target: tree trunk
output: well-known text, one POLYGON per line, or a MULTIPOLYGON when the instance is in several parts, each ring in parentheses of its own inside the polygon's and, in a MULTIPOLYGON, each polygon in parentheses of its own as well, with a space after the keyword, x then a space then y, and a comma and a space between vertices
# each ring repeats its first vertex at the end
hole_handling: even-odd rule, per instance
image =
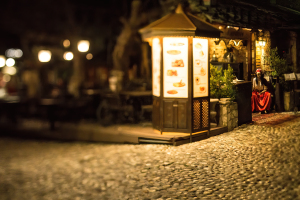
POLYGON ((125 76, 121 79, 125 82, 129 80, 128 71, 132 66, 136 64, 140 69, 141 61, 140 63, 141 51, 141 40, 138 33, 138 29, 141 23, 142 19, 140 15, 141 1, 139 0, 133 0, 131 6, 131 15, 129 19, 121 18, 121 22, 122 22, 124 26, 122 31, 118 38, 117 37, 117 42, 114 48, 113 55, 112 54, 113 62, 113 67, 115 71, 122 71, 125 76))
POLYGON ((144 43, 146 42, 142 43, 142 48, 141 46, 142 51, 142 55, 141 74, 144 78, 145 76, 147 81, 151 79, 150 69, 151 65, 150 67, 151 60, 150 62, 148 55, 149 51, 149 48, 148 43, 144 43))
POLYGON ((77 40, 73 39, 75 40, 71 40, 71 44, 73 44, 72 51, 74 55, 73 61, 73 73, 70 79, 68 86, 68 90, 69 94, 70 94, 77 98, 80 96, 80 86, 81 86, 83 82, 85 77, 83 61, 83 56, 77 49, 77 40))

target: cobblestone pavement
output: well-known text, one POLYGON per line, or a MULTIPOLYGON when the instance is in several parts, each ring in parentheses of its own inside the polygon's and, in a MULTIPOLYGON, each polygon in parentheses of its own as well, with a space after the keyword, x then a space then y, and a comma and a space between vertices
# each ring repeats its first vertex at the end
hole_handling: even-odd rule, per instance
POLYGON ((13 139, 4 137, 0 138, 0 199, 18 200, 67 199, 73 200, 106 199, 215 199, 294 199, 300 198, 300 176, 299 172, 300 156, 300 121, 297 120, 285 126, 277 128, 252 125, 244 125, 230 132, 201 141, 175 147, 164 145, 134 145, 69 142, 42 141, 13 139))

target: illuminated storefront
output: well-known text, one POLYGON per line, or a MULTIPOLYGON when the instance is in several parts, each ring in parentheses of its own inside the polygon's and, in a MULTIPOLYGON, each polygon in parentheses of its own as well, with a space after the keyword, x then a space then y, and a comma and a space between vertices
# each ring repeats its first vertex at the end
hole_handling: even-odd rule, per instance
POLYGON ((171 132, 188 133, 193 134, 195 133, 208 134, 210 129, 209 112, 209 51, 210 40, 214 40, 220 37, 221 31, 204 21, 189 13, 185 13, 179 4, 174 14, 172 13, 152 23, 140 31, 144 40, 149 42, 152 47, 153 105, 153 127, 163 133, 171 132))

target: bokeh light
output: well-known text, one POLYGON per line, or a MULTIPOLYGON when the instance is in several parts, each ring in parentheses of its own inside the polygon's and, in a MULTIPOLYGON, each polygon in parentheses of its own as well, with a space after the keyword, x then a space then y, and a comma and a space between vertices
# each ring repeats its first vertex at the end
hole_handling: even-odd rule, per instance
POLYGON ((18 58, 22 57, 23 53, 21 49, 16 49, 14 53, 15 57, 18 58))
POLYGON ((23 53, 24 52, 20 49, 7 49, 5 52, 6 57, 13 58, 18 58, 22 57, 23 53))
POLYGON ((4 67, 6 63, 6 60, 4 56, 0 55, 0 67, 4 67))
POLYGON ((86 59, 91 60, 93 57, 94 56, 90 53, 89 52, 86 56, 86 59))
POLYGON ((6 61, 6 65, 9 67, 11 67, 15 65, 15 60, 12 58, 8 58, 6 61))
POLYGON ((78 42, 78 50, 81 52, 87 52, 89 49, 89 45, 90 45, 89 41, 85 40, 82 40, 78 42))
POLYGON ((4 74, 3 77, 3 81, 5 82, 9 82, 11 80, 11 76, 7 74, 4 74))
POLYGON ((63 46, 66 48, 70 46, 70 41, 67 39, 63 41, 63 46))
POLYGON ((11 67, 7 66, 3 68, 3 73, 6 74, 11 75, 15 75, 17 71, 15 67, 11 67))
POLYGON ((51 55, 52 55, 50 51, 48 50, 41 50, 40 52, 39 50, 38 57, 40 62, 49 62, 51 59, 51 55))
POLYGON ((74 57, 72 52, 65 52, 63 57, 64 57, 65 60, 72 60, 73 58, 74 57))
POLYGON ((6 57, 14 57, 14 49, 7 49, 5 52, 6 57))

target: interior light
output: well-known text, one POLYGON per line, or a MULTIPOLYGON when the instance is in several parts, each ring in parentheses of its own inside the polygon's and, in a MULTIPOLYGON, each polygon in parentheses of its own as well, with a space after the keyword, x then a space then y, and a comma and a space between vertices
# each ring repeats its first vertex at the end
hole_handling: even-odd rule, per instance
POLYGON ((6 61, 6 65, 10 67, 15 65, 15 60, 12 58, 8 58, 6 61))
POLYGON ((4 56, 0 55, 0 67, 4 67, 6 63, 6 60, 4 56))
POLYGON ((40 52, 39 50, 38 57, 39 61, 42 62, 49 62, 51 59, 51 55, 52 55, 50 51, 48 50, 41 50, 40 52))
POLYGON ((264 41, 262 37, 260 37, 258 41, 258 45, 262 47, 265 47, 266 43, 265 39, 264 41))
POLYGON ((72 52, 65 52, 63 57, 64 57, 65 60, 72 60, 74 56, 72 52))
POLYGON ((78 42, 78 50, 81 52, 87 52, 89 49, 89 45, 90 45, 89 41, 85 40, 82 40, 78 42))

